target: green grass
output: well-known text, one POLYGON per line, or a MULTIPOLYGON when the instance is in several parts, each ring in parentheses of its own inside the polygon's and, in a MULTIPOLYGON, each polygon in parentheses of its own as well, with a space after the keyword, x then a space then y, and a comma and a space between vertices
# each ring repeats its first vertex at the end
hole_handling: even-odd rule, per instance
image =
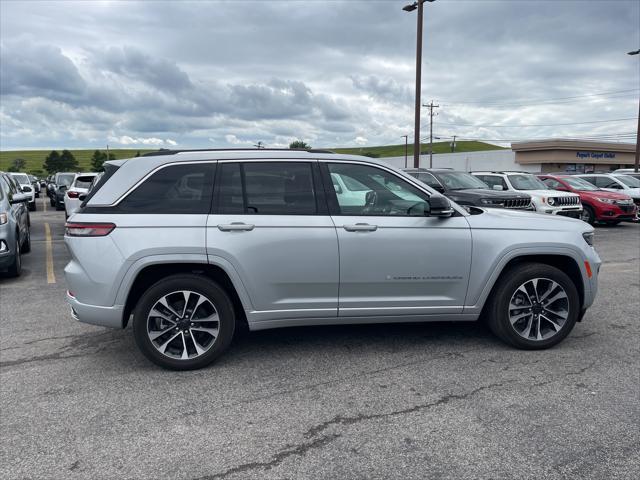
MULTIPOLYGON (((29 173, 44 169, 42 166, 46 157, 50 152, 50 150, 26 150, 22 151, 0 151, 0 171, 7 171, 12 164, 14 159, 21 158, 25 160, 26 166, 24 170, 29 173)), ((78 162, 79 166, 79 171, 90 171, 91 158, 95 149, 85 150, 70 150, 78 162)), ((142 154, 151 150, 129 149, 110 149, 109 152, 115 155, 116 159, 129 158, 135 156, 138 151, 142 154)), ((58 150, 59 154, 62 151, 58 150)))
MULTIPOLYGON (((370 153, 377 155, 381 158, 384 157, 397 157, 404 156, 405 152, 405 144, 394 145, 371 147, 341 148, 332 148, 331 150, 337 153, 360 155, 364 155, 370 153)), ((455 152, 467 152, 502 149, 505 147, 474 141, 457 141, 455 152)), ((450 142, 437 142, 433 144, 433 154, 446 153, 451 153, 450 142)), ((422 154, 429 152, 429 143, 422 143, 421 147, 422 154)), ((408 156, 413 156, 413 144, 408 144, 408 156)))
MULTIPOLYGON (((25 150, 21 151, 0 151, 0 171, 7 171, 17 157, 25 160, 26 166, 23 170, 29 173, 43 170, 43 163, 50 150, 25 150)), ((404 156, 405 150, 405 144, 348 148, 328 148, 337 153, 364 155, 370 153, 382 157, 394 157, 404 156)), ((466 152, 501 149, 502 147, 481 142, 469 141, 458 141, 456 145, 456 152, 466 152)), ((82 150, 70 150, 79 164, 79 171, 90 171, 91 157, 95 149, 84 149, 82 150)), ((151 150, 129 149, 111 149, 110 152, 118 159, 134 157, 138 151, 142 154, 151 150)), ((438 142, 433 144, 434 153, 450 153, 450 142, 438 142)), ((408 147, 408 155, 413 156, 413 146, 411 143, 408 147)), ((422 152, 428 152, 429 144, 422 144, 422 152)))

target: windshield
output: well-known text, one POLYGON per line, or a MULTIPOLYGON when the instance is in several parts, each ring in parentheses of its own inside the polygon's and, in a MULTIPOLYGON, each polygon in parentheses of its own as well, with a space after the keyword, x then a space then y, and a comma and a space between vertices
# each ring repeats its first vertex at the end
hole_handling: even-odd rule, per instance
POLYGON ((74 179, 75 175, 73 174, 63 174, 58 176, 57 184, 60 185, 64 185, 68 187, 71 185, 74 179))
POLYGON ((30 183, 28 176, 25 174, 12 174, 13 177, 19 184, 24 185, 29 185, 30 183))
POLYGON ((88 189, 92 182, 94 178, 94 176, 80 176, 78 177, 77 177, 74 183, 74 187, 79 188, 88 189))
POLYGON ((454 190, 477 189, 489 189, 488 185, 481 180, 467 173, 461 172, 438 172, 436 175, 443 184, 449 189, 454 190))
POLYGON ((573 177, 569 178, 564 177, 562 180, 576 190, 581 191, 593 191, 600 190, 596 186, 582 179, 573 177))
POLYGON ((640 181, 633 177, 626 175, 616 175, 615 178, 617 179, 628 187, 633 188, 640 188, 640 181))
POLYGON ((546 184, 545 184, 535 176, 522 174, 523 175, 507 175, 514 189, 519 190, 549 190, 546 184))

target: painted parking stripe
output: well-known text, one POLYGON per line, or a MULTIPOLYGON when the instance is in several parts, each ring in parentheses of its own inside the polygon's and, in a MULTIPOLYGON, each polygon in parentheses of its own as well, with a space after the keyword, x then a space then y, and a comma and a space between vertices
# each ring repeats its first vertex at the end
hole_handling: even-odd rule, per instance
POLYGON ((50 225, 47 223, 45 223, 46 252, 46 259, 47 281, 48 284, 52 284, 56 283, 55 275, 54 271, 53 262, 52 243, 52 239, 50 225))

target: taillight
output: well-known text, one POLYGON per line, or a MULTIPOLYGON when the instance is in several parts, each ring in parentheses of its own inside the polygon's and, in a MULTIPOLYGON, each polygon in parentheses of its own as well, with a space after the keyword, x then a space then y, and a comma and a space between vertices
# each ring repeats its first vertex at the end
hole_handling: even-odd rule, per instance
POLYGON ((75 191, 68 191, 67 194, 69 198, 78 198, 80 194, 79 192, 75 191))
POLYGON ((98 237, 107 235, 116 228, 116 225, 112 223, 82 223, 70 222, 65 224, 65 233, 67 236, 82 237, 98 237))

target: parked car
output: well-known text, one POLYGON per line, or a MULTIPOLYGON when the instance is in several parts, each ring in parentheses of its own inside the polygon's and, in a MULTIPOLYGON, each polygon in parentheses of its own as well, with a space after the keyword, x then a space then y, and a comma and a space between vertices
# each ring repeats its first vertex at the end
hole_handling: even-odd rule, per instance
POLYGON ((36 201, 35 190, 29 178, 29 176, 25 173, 13 173, 9 173, 13 178, 19 185, 21 191, 29 196, 28 207, 29 211, 36 211, 36 201))
POLYGON ((79 197, 87 193, 89 188, 97 174, 98 173, 80 173, 75 175, 74 179, 70 186, 66 191, 64 198, 65 216, 67 218, 75 212, 82 202, 79 197))
POLYGON ((614 174, 621 174, 633 177, 637 180, 640 180, 640 172, 636 172, 634 168, 625 168, 623 169, 618 169, 612 172, 614 174))
POLYGON ((504 208, 522 210, 533 210, 530 196, 526 193, 491 190, 489 186, 476 177, 466 172, 455 171, 451 169, 419 169, 405 169, 404 171, 460 205, 496 208, 504 208))
POLYGON ((61 172, 55 174, 49 190, 50 204, 58 210, 62 210, 65 208, 64 203, 64 199, 66 191, 72 183, 76 174, 69 172, 61 172))
POLYGON ((30 230, 27 206, 29 195, 18 190, 10 175, 0 171, 0 271, 5 270, 9 276, 20 276, 22 263, 21 255, 30 251, 30 230))
POLYGON ((41 189, 39 180, 34 176, 32 175, 28 175, 29 179, 30 180, 35 192, 35 197, 39 199, 41 189))
POLYGON ((583 179, 601 189, 613 192, 622 193, 631 197, 638 208, 640 208, 640 181, 627 175, 619 174, 579 174, 578 177, 583 179))
POLYGON ((530 195, 532 203, 536 211, 540 213, 565 216, 575 218, 579 218, 582 212, 582 206, 580 202, 580 197, 574 193, 550 190, 546 185, 533 174, 525 172, 470 172, 475 176, 494 189, 508 191, 517 191, 524 192, 530 195))
POLYGON ((593 246, 593 227, 573 219, 500 209, 477 209, 472 214, 413 177, 369 158, 308 151, 273 151, 264 149, 240 151, 165 151, 143 159, 106 161, 104 176, 66 226, 65 241, 72 257, 65 270, 72 316, 83 322, 124 329, 131 317, 137 346, 150 360, 164 367, 183 370, 204 367, 220 355, 230 344, 237 325, 245 322, 251 330, 307 325, 444 320, 478 320, 482 314, 495 334, 513 346, 525 349, 549 348, 564 339, 595 299, 600 260, 593 246), (359 204, 341 203, 330 174, 355 181, 369 188, 359 204))
POLYGON ((540 174, 539 178, 551 189, 576 193, 579 195, 583 208, 581 219, 586 222, 592 224, 599 222, 615 225, 623 221, 635 220, 637 215, 637 209, 630 196, 618 193, 602 190, 581 178, 575 176, 540 174))

